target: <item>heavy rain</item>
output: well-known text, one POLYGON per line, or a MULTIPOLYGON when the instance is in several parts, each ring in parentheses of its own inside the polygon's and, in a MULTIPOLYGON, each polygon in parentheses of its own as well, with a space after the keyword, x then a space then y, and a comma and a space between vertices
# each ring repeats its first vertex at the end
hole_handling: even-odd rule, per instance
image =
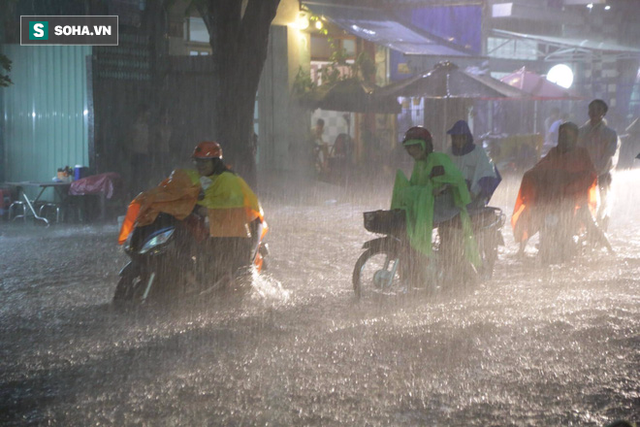
POLYGON ((8 1, 0 5, 0 410, 0 425, 225 425, 633 426, 640 422, 640 242, 636 201, 640 196, 640 54, 638 22, 640 9, 634 1, 553 0, 535 6, 529 1, 343 0, 146 1, 134 0, 8 1), (115 38, 55 38, 56 25, 113 26, 115 38), (474 177, 467 155, 484 149, 489 169, 474 177))

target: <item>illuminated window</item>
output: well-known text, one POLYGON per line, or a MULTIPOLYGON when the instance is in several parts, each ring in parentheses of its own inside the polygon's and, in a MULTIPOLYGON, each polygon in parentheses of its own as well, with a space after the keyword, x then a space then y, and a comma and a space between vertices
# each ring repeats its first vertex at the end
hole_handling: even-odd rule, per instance
POLYGON ((190 17, 187 22, 188 26, 188 31, 184 31, 188 36, 188 41, 207 43, 209 43, 209 34, 205 24, 202 18, 196 17, 190 17))

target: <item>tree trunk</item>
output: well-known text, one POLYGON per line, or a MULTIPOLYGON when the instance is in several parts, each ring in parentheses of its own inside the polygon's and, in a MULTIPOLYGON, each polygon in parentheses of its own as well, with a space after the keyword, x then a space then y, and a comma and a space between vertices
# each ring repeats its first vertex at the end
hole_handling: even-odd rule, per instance
POLYGON ((222 145, 225 159, 253 187, 256 183, 256 165, 252 147, 253 123, 255 99, 263 66, 266 59, 270 24, 275 16, 280 0, 248 0, 244 11, 240 0, 202 0, 195 3, 209 31, 212 54, 211 58, 214 65, 213 83, 214 91, 210 94, 213 99, 214 110, 211 115, 214 133, 211 137, 222 145))

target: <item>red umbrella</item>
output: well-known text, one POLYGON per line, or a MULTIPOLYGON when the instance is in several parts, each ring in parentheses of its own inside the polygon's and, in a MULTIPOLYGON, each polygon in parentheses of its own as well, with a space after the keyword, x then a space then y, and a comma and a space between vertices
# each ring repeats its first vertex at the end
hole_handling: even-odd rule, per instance
POLYGON ((500 79, 501 81, 521 90, 529 94, 535 99, 581 99, 569 90, 547 80, 545 77, 533 72, 529 71, 524 67, 500 79))

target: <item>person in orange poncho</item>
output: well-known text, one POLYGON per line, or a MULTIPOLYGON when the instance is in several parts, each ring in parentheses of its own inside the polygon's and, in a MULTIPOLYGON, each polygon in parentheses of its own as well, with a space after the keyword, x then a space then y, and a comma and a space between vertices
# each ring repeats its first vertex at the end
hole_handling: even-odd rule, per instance
POLYGON ((568 203, 573 211, 574 218, 580 218, 580 222, 600 238, 599 230, 593 220, 597 207, 597 174, 586 149, 577 146, 578 128, 574 123, 568 122, 560 126, 557 146, 555 147, 531 169, 524 174, 511 221, 515 239, 520 245, 520 254, 524 254, 524 249, 529 238, 539 231, 544 221, 548 208, 555 209, 562 204, 568 203))
POLYGON ((222 149, 217 142, 205 141, 197 145, 192 156, 196 169, 177 169, 155 188, 139 194, 130 204, 119 237, 119 243, 123 244, 135 227, 151 224, 161 212, 167 213, 182 221, 193 213, 207 220, 210 239, 204 239, 202 250, 210 255, 208 263, 215 263, 217 267, 227 266, 233 271, 240 267, 251 263, 250 257, 254 245, 267 231, 262 209, 256 196, 244 180, 226 167, 222 160, 222 149))

